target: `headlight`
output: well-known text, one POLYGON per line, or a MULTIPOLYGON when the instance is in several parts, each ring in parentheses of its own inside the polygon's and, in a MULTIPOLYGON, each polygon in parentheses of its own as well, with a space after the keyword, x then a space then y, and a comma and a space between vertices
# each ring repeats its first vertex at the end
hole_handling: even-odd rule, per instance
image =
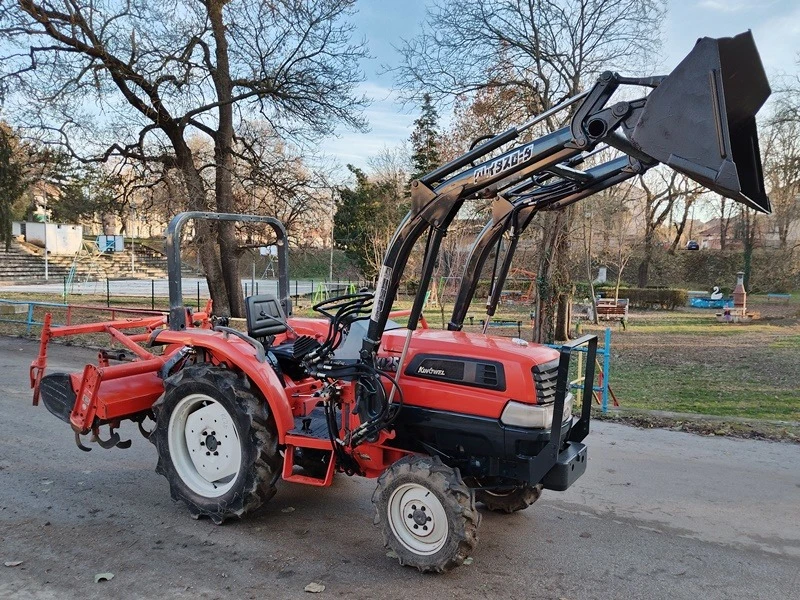
MULTIPOLYGON (((554 403, 550 403, 545 405, 538 405, 526 404, 514 401, 509 401, 506 406, 501 416, 500 420, 504 425, 508 425, 529 428, 536 428, 549 429, 552 425, 554 407, 554 403)), ((564 407, 563 418, 562 422, 565 422, 572 417, 573 395, 569 392, 565 398, 564 407)))

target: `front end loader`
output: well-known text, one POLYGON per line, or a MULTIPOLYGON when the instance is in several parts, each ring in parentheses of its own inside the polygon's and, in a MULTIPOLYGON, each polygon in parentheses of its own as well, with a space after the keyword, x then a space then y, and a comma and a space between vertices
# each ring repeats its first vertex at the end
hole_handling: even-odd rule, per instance
POLYGON ((119 435, 120 422, 131 419, 157 448, 157 471, 167 477, 173 499, 184 502, 192 515, 218 523, 250 513, 273 496, 279 479, 318 487, 330 485, 337 473, 376 478, 374 523, 402 564, 439 573, 461 564, 476 548, 480 518, 476 503, 507 514, 531 506, 544 490, 565 491, 585 472, 596 337, 588 336, 569 342, 558 351, 524 341, 459 331, 477 277, 490 249, 509 227, 521 231, 536 211, 557 209, 662 163, 753 209, 770 210, 763 185, 754 116, 770 92, 751 34, 701 40, 669 77, 627 78, 607 71, 590 89, 553 110, 575 105, 569 126, 515 146, 515 141, 548 115, 544 114, 494 137, 412 184, 412 208, 398 227, 384 259, 375 291, 349 294, 315 304, 316 318, 293 317, 288 281, 288 244, 282 224, 266 216, 185 212, 172 219, 166 235, 169 270, 170 311, 166 316, 62 327, 45 318, 39 354, 30 371, 34 400, 71 426, 79 449, 92 450, 85 437, 104 449, 131 445, 119 435), (211 308, 193 313, 182 301, 179 242, 183 226, 191 219, 261 222, 270 225, 277 236, 279 275, 276 294, 247 297, 246 333, 211 308), (427 329, 421 310, 442 239, 464 200, 497 196, 494 218, 477 242, 449 330, 427 329), (47 346, 53 338, 105 333, 116 347, 99 353, 98 362, 74 373, 47 373, 47 346), (427 233, 419 291, 409 312, 392 313, 392 305, 410 252, 427 233), (582 388, 571 394, 570 355, 583 345, 588 353, 582 388), (578 168, 600 147, 615 148, 623 156, 582 171, 578 168), (610 103, 621 84, 653 90, 640 99, 610 103), (404 327, 392 318, 409 317, 404 327))

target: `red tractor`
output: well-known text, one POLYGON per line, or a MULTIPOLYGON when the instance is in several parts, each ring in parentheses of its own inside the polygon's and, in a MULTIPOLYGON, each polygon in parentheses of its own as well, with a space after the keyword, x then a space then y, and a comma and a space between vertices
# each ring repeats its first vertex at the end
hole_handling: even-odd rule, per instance
MULTIPOLYGON (((101 448, 127 447, 117 430, 123 420, 134 420, 159 453, 157 471, 168 479, 173 499, 185 502, 194 517, 206 516, 216 523, 249 513, 273 496, 279 479, 315 486, 329 486, 337 473, 377 478, 375 523, 401 563, 426 571, 444 571, 461 564, 476 548, 480 518, 475 502, 508 514, 529 507, 545 489, 561 491, 573 484, 585 472, 596 337, 590 335, 564 345, 560 351, 522 341, 460 331, 478 276, 492 246, 510 229, 513 242, 536 211, 559 208, 635 175, 660 162, 747 206, 767 212, 754 116, 770 92, 752 37, 748 32, 733 38, 703 39, 668 77, 628 78, 605 72, 591 89, 558 107, 576 106, 569 126, 491 156, 548 116, 550 111, 492 138, 412 184, 412 208, 398 228, 385 257, 375 292, 348 294, 315 305, 319 318, 293 318, 289 291, 287 239, 282 224, 268 217, 209 213, 182 213, 172 220, 166 234, 170 281, 169 315, 58 328, 45 318, 39 355, 30 368, 34 399, 72 427, 79 449, 88 450, 81 437, 89 434, 101 448), (247 297, 247 333, 234 329, 227 318, 190 310, 182 304, 179 239, 182 227, 190 219, 239 220, 271 224, 278 238, 278 294, 247 297), (420 316, 443 235, 466 198, 497 197, 493 219, 474 246, 448 331, 428 329, 420 316), (55 337, 106 332, 117 345, 78 373, 45 373, 48 342, 55 337), (427 232, 419 289, 404 327, 392 321, 392 304, 411 250, 427 232), (570 354, 581 345, 588 354, 584 385, 575 404, 569 383, 570 354), (614 92, 621 84, 654 88, 645 98, 608 104, 614 92), (600 148, 616 148, 623 156, 583 171, 576 168, 600 148)), ((489 310, 493 313, 514 245, 496 268, 489 310)))

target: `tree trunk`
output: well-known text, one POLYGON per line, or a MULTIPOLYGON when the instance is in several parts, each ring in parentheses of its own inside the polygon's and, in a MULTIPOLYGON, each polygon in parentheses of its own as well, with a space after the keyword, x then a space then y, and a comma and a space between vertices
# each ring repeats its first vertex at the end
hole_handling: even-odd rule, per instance
MULTIPOLYGON (((212 73, 218 100, 221 104, 218 109, 218 124, 215 140, 215 188, 217 211, 222 212, 236 212, 233 200, 232 176, 234 165, 232 150, 233 134, 233 106, 231 102, 232 90, 228 52, 228 45, 222 13, 223 2, 208 2, 208 14, 215 41, 216 68, 212 73)), ((236 235, 235 222, 219 222, 217 229, 221 255, 222 273, 224 279, 231 315, 237 317, 244 317, 244 300, 239 269, 239 251, 236 235)))
MULTIPOLYGON (((584 240, 585 260, 586 274, 588 279, 590 292, 590 299, 592 310, 592 320, 595 325, 599 324, 597 310, 597 304, 592 270, 591 265, 591 249, 593 238, 593 231, 590 220, 588 231, 586 225, 586 218, 584 221, 584 240)), ((604 227, 604 231, 607 235, 608 229, 604 227)))
POLYGON ((556 337, 556 324, 558 320, 563 324, 565 317, 562 311, 561 318, 557 320, 558 316, 559 299, 563 291, 563 286, 568 277, 565 277, 568 245, 567 230, 568 222, 567 211, 559 211, 553 215, 547 215, 549 218, 544 227, 544 238, 539 263, 537 294, 535 307, 536 313, 536 319, 534 324, 533 341, 537 343, 552 343, 556 337))
POLYGON ((750 281, 753 249, 752 244, 746 241, 744 245, 744 266, 743 270, 744 274, 743 283, 746 291, 750 291, 750 281))
POLYGON ((725 197, 720 197, 720 249, 725 251, 727 242, 728 230, 730 221, 730 217, 726 217, 726 212, 728 201, 725 197))
POLYGON ((746 291, 751 291, 750 285, 750 281, 752 261, 752 256, 755 245, 756 237, 756 216, 755 212, 749 209, 743 209, 742 212, 744 234, 743 239, 744 279, 743 283, 746 291))
POLYGON ((639 288, 646 288, 649 282, 649 270, 652 260, 654 236, 653 232, 649 228, 645 235, 644 254, 638 269, 637 284, 639 288))
POLYGON ((572 294, 568 292, 561 292, 558 297, 558 305, 554 338, 559 341, 566 341, 570 339, 569 331, 571 319, 572 294))
MULTIPOLYGON (((211 222, 204 220, 199 220, 194 223, 200 259, 205 273, 210 295, 213 302, 214 312, 219 315, 230 315, 228 299, 223 280, 218 247, 215 242, 211 222)), ((203 180, 194 164, 192 154, 181 133, 176 133, 172 140, 176 153, 176 161, 186 186, 190 210, 197 210, 204 211, 208 210, 208 203, 203 180)), ((180 244, 180 239, 174 241, 180 244)))
POLYGON ((686 223, 688 219, 689 211, 693 204, 694 200, 693 198, 685 200, 684 208, 681 220, 676 226, 676 234, 669 250, 669 254, 674 255, 680 242, 685 229, 686 223))

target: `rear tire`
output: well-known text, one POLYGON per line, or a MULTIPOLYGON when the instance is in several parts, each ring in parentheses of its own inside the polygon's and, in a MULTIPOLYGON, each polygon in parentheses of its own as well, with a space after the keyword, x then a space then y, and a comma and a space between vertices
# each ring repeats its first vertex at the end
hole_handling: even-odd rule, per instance
POLYGON ((444 465, 438 457, 420 456, 408 456, 396 462, 381 475, 372 499, 376 509, 375 524, 382 532, 385 546, 396 554, 401 565, 414 567, 423 572, 444 572, 461 565, 477 546, 480 515, 476 509, 473 491, 465 485, 458 470, 444 465))
POLYGON ((538 500, 542 493, 543 485, 539 484, 532 486, 526 483, 519 486, 506 489, 489 490, 485 489, 475 491, 476 500, 484 504, 488 510, 509 514, 515 512, 526 509, 538 500))
POLYGON ((202 364, 186 368, 165 380, 165 393, 153 407, 156 425, 150 437, 157 449, 159 458, 156 471, 167 478, 173 500, 185 502, 194 518, 205 516, 220 524, 229 518, 242 516, 253 511, 276 494, 275 483, 280 473, 281 459, 277 450, 277 435, 267 404, 252 393, 247 379, 225 368, 202 364))

